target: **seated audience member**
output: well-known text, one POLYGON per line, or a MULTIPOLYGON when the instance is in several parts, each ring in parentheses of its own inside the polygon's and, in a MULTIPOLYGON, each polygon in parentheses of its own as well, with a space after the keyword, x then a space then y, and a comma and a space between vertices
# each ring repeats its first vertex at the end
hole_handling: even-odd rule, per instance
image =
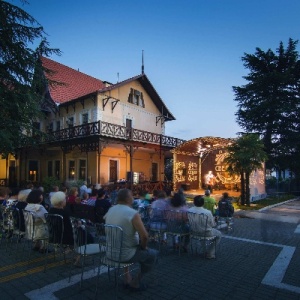
MULTIPOLYGON (((42 204, 43 198, 42 192, 39 190, 32 190, 29 194, 27 198, 27 206, 25 207, 25 211, 27 211, 32 212, 35 218, 35 226, 33 235, 33 239, 35 243, 33 250, 40 251, 38 252, 44 253, 45 251, 45 247, 44 249, 45 244, 44 242, 48 237, 48 229, 46 224, 45 215, 47 211, 42 204)), ((31 236, 32 229, 33 228, 27 228, 31 236)), ((26 227, 26 222, 25 225, 26 227)))
POLYGON ((171 210, 173 210, 187 212, 189 208, 188 207, 182 200, 182 195, 181 197, 180 193, 175 193, 171 198, 170 200, 168 209, 171 210))
POLYGON ((152 203, 151 207, 154 209, 158 209, 165 210, 169 209, 169 200, 166 195, 165 191, 158 191, 157 194, 157 199, 152 203))
MULTIPOLYGON (((66 196, 68 195, 68 190, 67 187, 64 186, 62 187, 61 188, 60 191, 62 191, 63 193, 65 193, 66 196)), ((51 197, 50 197, 50 201, 51 201, 51 197)), ((51 196, 49 195, 49 196, 51 196)))
POLYGON ((18 201, 18 195, 20 191, 20 189, 16 188, 12 188, 11 191, 9 198, 6 201, 6 205, 7 207, 11 207, 16 205, 18 201))
POLYGON ((110 194, 110 200, 112 205, 116 204, 117 194, 119 190, 119 187, 117 187, 111 191, 110 194))
POLYGON ((232 217, 234 212, 234 208, 229 197, 228 193, 226 191, 224 194, 223 192, 223 197, 219 200, 218 205, 218 211, 219 217, 232 217))
POLYGON ((8 199, 9 193, 9 189, 5 187, 0 187, 0 205, 6 205, 6 200, 8 199))
POLYGON ((170 209, 169 201, 166 197, 166 193, 163 191, 158 191, 157 195, 157 199, 151 204, 150 219, 150 229, 166 229, 166 220, 165 211, 170 209))
POLYGON ((100 208, 102 209, 103 216, 104 215, 107 213, 111 206, 111 204, 109 200, 104 197, 106 197, 106 193, 104 189, 102 188, 98 190, 98 195, 97 199, 95 203, 95 207, 96 211, 100 208))
MULTIPOLYGON (((190 221, 190 223, 192 223, 190 218, 195 218, 192 222, 199 226, 196 229, 201 235, 201 233, 202 233, 209 237, 210 236, 216 236, 216 245, 218 245, 220 241, 222 235, 221 232, 214 228, 216 224, 213 216, 211 212, 203 207, 204 203, 204 197, 199 195, 194 197, 194 207, 189 208, 188 212, 196 214, 203 214, 207 216, 208 216, 207 227, 205 233, 205 227, 201 227, 201 223, 197 224, 197 217, 192 214, 188 214, 188 217, 190 221)), ((216 255, 215 254, 216 252, 215 243, 212 243, 210 247, 207 250, 206 258, 209 259, 215 259, 216 255)), ((195 229, 194 227, 193 230, 195 230, 195 229)))
POLYGON ((92 192, 91 197, 90 195, 86 202, 86 204, 91 206, 95 206, 96 198, 97 200, 98 191, 97 189, 93 189, 92 192))
POLYGON ((184 189, 181 187, 179 188, 177 193, 180 195, 182 202, 182 204, 186 204, 186 199, 184 193, 184 189))
POLYGON ((84 193, 82 198, 79 204, 81 203, 82 204, 87 204, 87 202, 89 198, 89 194, 88 193, 84 193))
POLYGON ((88 193, 87 181, 84 181, 82 187, 81 185, 79 191, 80 189, 80 196, 79 194, 80 198, 82 198, 84 193, 88 193))
POLYGON ((19 191, 18 196, 18 200, 16 204, 15 203, 15 208, 17 208, 19 209, 20 217, 20 223, 21 221, 20 227, 20 231, 25 232, 25 223, 24 219, 23 210, 26 208, 27 204, 27 198, 29 194, 31 191, 31 189, 25 189, 27 190, 23 190, 19 191))
POLYGON ((51 205, 50 201, 49 196, 47 198, 45 193, 44 191, 44 187, 40 186, 41 187, 36 188, 41 191, 43 196, 43 200, 41 204, 45 207, 47 211, 48 211, 51 205))
POLYGON ((150 195, 144 190, 140 190, 138 196, 138 198, 136 199, 134 199, 133 208, 138 209, 138 207, 146 207, 150 205, 150 195), (149 196, 148 199, 144 198, 148 195, 149 196))
MULTIPOLYGON (((152 199, 150 196, 149 200, 151 203, 151 204, 157 200, 158 198, 158 196, 160 192, 159 190, 153 190, 152 195, 152 199)), ((148 191, 145 197, 147 197, 147 200, 150 195, 149 193, 148 195, 148 191)))
POLYGON ((78 195, 78 188, 76 187, 71 187, 69 193, 69 194, 67 198, 67 203, 71 204, 75 204, 77 199, 78 202, 78 198, 80 199, 80 196, 79 198, 78 195))
MULTIPOLYGON (((173 197, 170 200, 170 202, 169 209, 174 211, 181 212, 182 212, 180 222, 185 222, 185 224, 182 224, 182 230, 185 234, 189 232, 188 220, 187 213, 189 208, 188 207, 182 200, 182 195, 179 193, 175 193, 173 197)), ((182 248, 184 252, 187 252, 187 247, 189 243, 189 235, 185 235, 187 236, 184 236, 183 244, 182 248)), ((179 239, 175 237, 173 243, 176 248, 180 247, 181 243, 181 241, 177 240, 179 239)), ((168 212, 167 214, 167 219, 168 217, 168 212)))
MULTIPOLYGON (((151 271, 156 261, 157 251, 147 247, 148 239, 148 234, 143 224, 140 216, 138 212, 132 208, 133 199, 132 192, 127 189, 122 189, 118 192, 117 199, 117 205, 110 208, 104 218, 106 224, 116 225, 122 227, 124 233, 123 236, 122 252, 121 257, 121 262, 136 263, 140 263, 140 272, 132 280, 130 273, 126 271, 125 282, 126 286, 133 291, 138 291, 145 290, 146 286, 141 283, 141 278, 147 273, 151 271)), ((108 257, 113 260, 119 258, 118 257, 108 257)), ((107 243, 110 243, 109 239, 107 243)))
POLYGON ((59 191, 59 187, 55 185, 55 186, 52 187, 52 191, 49 193, 49 198, 50 200, 53 195, 55 193, 59 191))
POLYGON ((72 226, 69 213, 68 212, 65 208, 66 204, 66 197, 65 193, 60 191, 55 193, 50 200, 51 202, 51 207, 49 210, 49 214, 57 214, 63 216, 64 231, 62 240, 64 245, 68 245, 73 247, 74 243, 73 235, 72 226))
POLYGON ((215 215, 215 210, 216 202, 215 198, 211 197, 210 195, 210 193, 211 195, 210 190, 206 190, 205 192, 204 201, 204 205, 203 207, 208 210, 210 210, 213 216, 215 215))
POLYGON ((86 192, 90 195, 88 196, 91 196, 93 190, 93 186, 91 183, 87 188, 86 192))

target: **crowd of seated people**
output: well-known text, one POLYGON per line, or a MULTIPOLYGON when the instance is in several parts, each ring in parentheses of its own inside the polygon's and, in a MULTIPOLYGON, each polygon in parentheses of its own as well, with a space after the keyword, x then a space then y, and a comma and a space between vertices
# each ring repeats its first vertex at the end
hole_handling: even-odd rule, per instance
MULTIPOLYGON (((69 190, 63 187, 54 186, 52 191, 49 195, 49 199, 44 199, 42 189, 35 189, 31 187, 23 190, 13 189, 9 195, 9 190, 0 189, 0 204, 15 207, 19 209, 20 213, 21 230, 25 232, 25 226, 23 210, 33 212, 36 218, 36 227, 38 231, 35 235, 33 249, 44 252, 44 244, 42 240, 47 237, 47 231, 45 228, 45 213, 55 213, 63 216, 66 232, 63 239, 64 244, 73 245, 73 236, 71 230, 70 216, 86 218, 93 222, 104 223, 104 217, 116 203, 105 188, 100 189, 80 187, 71 187, 69 190), (76 215, 79 211, 88 213, 76 215), (82 191, 81 198, 78 191, 82 191), (101 215, 99 218, 99 211, 101 215)), ((228 193, 224 193, 217 206, 215 200, 210 195, 209 191, 205 191, 205 195, 194 199, 194 208, 189 208, 186 204, 186 200, 183 191, 179 189, 177 192, 172 195, 161 190, 154 190, 151 197, 150 192, 143 190, 138 191, 135 199, 133 199, 132 207, 136 210, 140 207, 150 207, 150 217, 147 229, 161 229, 166 228, 166 214, 161 214, 161 212, 170 210, 181 211, 186 213, 191 212, 198 213, 203 212, 212 217, 218 213, 220 217, 221 215, 232 216, 234 211, 228 193), (222 210, 226 206, 226 213, 222 210)), ((186 253, 190 239, 187 237, 183 239, 182 243, 174 238, 173 243, 176 246, 183 243, 182 248, 186 253)), ((216 234, 214 221, 210 223, 213 234, 216 234)), ((213 250, 207 258, 214 258, 213 250)), ((118 190, 111 192, 115 192, 114 198, 118 195, 118 190)))

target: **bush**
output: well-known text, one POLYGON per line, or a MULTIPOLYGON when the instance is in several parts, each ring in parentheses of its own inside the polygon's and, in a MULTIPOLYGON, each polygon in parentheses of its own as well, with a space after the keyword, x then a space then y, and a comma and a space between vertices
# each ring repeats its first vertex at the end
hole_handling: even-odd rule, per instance
POLYGON ((68 189, 72 187, 77 187, 79 189, 83 184, 85 180, 75 180, 71 181, 68 181, 66 182, 66 186, 68 189))
POLYGON ((55 186, 59 186, 59 187, 61 186, 61 182, 55 177, 45 177, 44 179, 43 177, 42 186, 44 187, 45 193, 50 193, 52 190, 54 185, 55 186))

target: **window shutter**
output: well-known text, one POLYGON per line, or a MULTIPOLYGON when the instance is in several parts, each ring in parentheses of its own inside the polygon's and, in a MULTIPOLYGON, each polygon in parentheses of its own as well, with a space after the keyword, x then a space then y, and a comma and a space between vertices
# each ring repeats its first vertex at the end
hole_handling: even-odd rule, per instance
POLYGON ((133 90, 131 87, 130 92, 128 98, 128 102, 131 103, 133 103, 133 90))

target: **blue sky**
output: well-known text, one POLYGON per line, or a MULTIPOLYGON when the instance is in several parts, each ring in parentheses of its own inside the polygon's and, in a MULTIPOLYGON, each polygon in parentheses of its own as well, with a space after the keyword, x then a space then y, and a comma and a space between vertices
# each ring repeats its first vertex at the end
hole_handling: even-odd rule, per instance
MULTIPOLYGON (((245 84, 242 77, 248 73, 240 61, 244 53, 254 53, 256 47, 266 50, 270 48, 275 51, 281 40, 286 45, 289 38, 300 39, 300 0, 141 0, 47 0, 28 0, 29 4, 22 7, 40 22, 48 36, 51 47, 60 49, 63 53, 60 57, 52 57, 52 59, 102 80, 116 83, 118 72, 120 81, 141 73, 141 54, 144 49, 145 72, 176 120, 166 123, 166 135, 185 139, 189 139, 206 136, 233 137, 241 130, 236 123, 235 118, 236 106, 232 86, 245 84)), ((20 0, 9 1, 20 6, 20 0)))

